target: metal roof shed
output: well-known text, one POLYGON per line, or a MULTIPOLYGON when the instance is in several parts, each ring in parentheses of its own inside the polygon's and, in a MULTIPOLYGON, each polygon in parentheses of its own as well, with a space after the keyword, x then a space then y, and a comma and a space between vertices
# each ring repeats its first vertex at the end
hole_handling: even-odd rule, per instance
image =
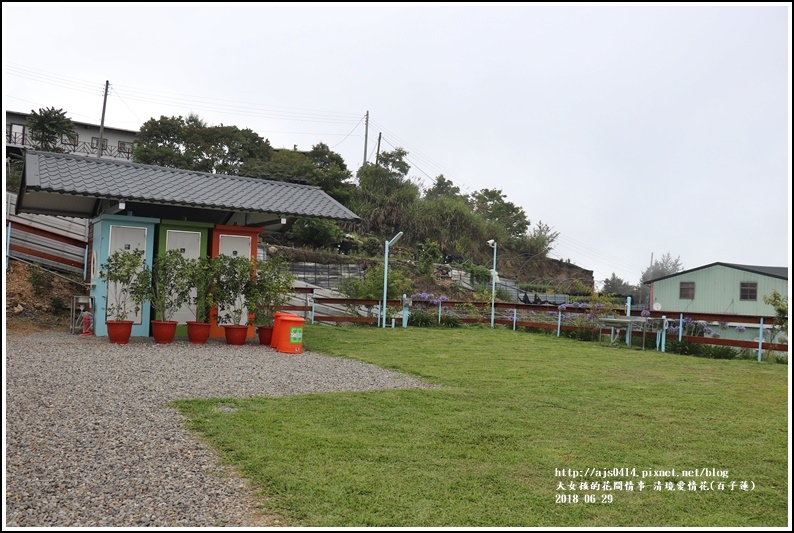
POLYGON ((318 187, 254 178, 206 173, 91 157, 30 150, 26 155, 16 212, 90 218, 105 214, 124 214, 219 224, 265 227, 272 231, 286 228, 296 217, 310 217, 344 221, 359 221, 359 217, 318 187))

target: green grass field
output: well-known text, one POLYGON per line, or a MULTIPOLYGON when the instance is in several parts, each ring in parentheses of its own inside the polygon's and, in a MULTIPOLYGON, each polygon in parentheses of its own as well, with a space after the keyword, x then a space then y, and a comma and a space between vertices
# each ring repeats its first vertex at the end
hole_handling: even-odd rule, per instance
POLYGON ((224 458, 258 486, 267 512, 278 512, 292 526, 333 527, 381 526, 534 527, 684 527, 785 527, 788 523, 788 366, 747 361, 706 359, 605 346, 549 336, 478 327, 453 329, 305 326, 304 349, 364 361, 418 376, 441 387, 434 389, 315 394, 280 398, 196 400, 174 402, 195 429, 208 439, 224 458), (623 482, 621 490, 591 489, 592 482, 623 482), (686 471, 707 469, 727 471, 726 478, 686 471), (580 471, 577 479, 555 475, 562 470, 580 471), (216 409, 220 403, 237 406, 236 412, 216 409), (754 484, 754 490, 740 490, 742 481, 754 484), (716 490, 699 490, 703 481, 716 490))

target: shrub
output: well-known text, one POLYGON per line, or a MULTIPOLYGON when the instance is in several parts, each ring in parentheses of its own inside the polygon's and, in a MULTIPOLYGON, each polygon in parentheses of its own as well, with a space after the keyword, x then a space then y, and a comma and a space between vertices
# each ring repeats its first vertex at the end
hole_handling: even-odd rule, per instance
POLYGON ((735 359, 744 360, 748 360, 753 361, 757 360, 757 354, 754 352, 746 348, 742 348, 736 353, 735 359))
POLYGON ((788 354, 775 354, 774 359, 775 363, 782 364, 787 364, 788 362, 788 354))
POLYGON ((442 315, 441 321, 441 325, 446 327, 455 328, 462 326, 462 322, 457 316, 449 314, 444 314, 446 315, 442 315))
POLYGON ((41 295, 50 291, 52 286, 53 276, 50 272, 41 267, 38 263, 32 263, 28 269, 28 279, 32 286, 36 294, 41 295))
POLYGON ((418 309, 414 308, 410 313, 408 319, 408 325, 418 327, 429 327, 435 325, 435 319, 434 315, 422 309, 418 309))
POLYGON ((703 350, 703 345, 700 344, 683 341, 672 340, 667 342, 668 352, 684 355, 689 355, 700 356, 703 350))
POLYGON ((373 237, 364 237, 362 248, 366 255, 370 257, 375 257, 384 254, 384 243, 373 237))
POLYGON ((66 302, 60 296, 55 296, 51 298, 50 304, 54 312, 58 314, 64 313, 70 309, 66 302))
POLYGON ((735 359, 737 354, 736 350, 729 346, 713 345, 706 345, 702 352, 702 357, 717 359, 735 359))

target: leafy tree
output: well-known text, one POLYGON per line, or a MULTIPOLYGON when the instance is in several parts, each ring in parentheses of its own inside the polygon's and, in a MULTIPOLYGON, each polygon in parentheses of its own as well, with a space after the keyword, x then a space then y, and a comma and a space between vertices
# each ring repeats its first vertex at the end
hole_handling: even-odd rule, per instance
POLYGON ((626 296, 630 295, 634 290, 634 286, 620 278, 613 272, 610 278, 605 279, 603 282, 602 294, 612 294, 626 296))
MULTIPOLYGON (((350 298, 373 299, 383 299, 383 293, 384 269, 383 265, 377 265, 367 269, 364 277, 360 279, 350 278, 345 278, 342 283, 341 291, 350 298)), ((399 298, 404 294, 410 294, 411 284, 410 278, 403 272, 399 266, 390 264, 388 274, 387 298, 391 299, 399 298)))
POLYGON ((452 181, 446 179, 443 174, 436 177, 433 186, 425 191, 424 196, 425 199, 433 199, 441 197, 452 198, 456 198, 463 197, 460 191, 460 188, 454 185, 452 181))
POLYGON ((186 118, 161 116, 159 120, 151 119, 142 125, 133 153, 133 161, 140 163, 205 172, 238 175, 249 166, 258 161, 267 161, 271 158, 272 150, 268 141, 249 129, 241 130, 235 126, 209 126, 199 116, 191 114, 186 118))
POLYGON ((351 209, 362 217, 362 231, 383 235, 391 235, 398 231, 403 231, 410 221, 410 209, 419 200, 420 194, 418 186, 406 177, 410 167, 403 159, 408 153, 398 147, 395 151, 381 153, 382 164, 363 166, 358 173, 359 185, 351 199, 351 209))
POLYGON ((509 236, 517 238, 525 234, 529 226, 529 222, 523 209, 510 202, 506 201, 506 196, 501 190, 495 189, 483 189, 474 193, 470 197, 470 202, 473 210, 482 216, 487 220, 492 221, 497 223, 505 228, 509 236))
POLYGON ((642 272, 640 282, 635 291, 640 302, 648 302, 650 293, 649 287, 645 283, 651 280, 677 273, 683 270, 680 260, 680 256, 674 259, 668 251, 659 259, 653 262, 653 264, 642 272))
POLYGON ((24 156, 11 153, 7 153, 6 174, 6 190, 11 192, 18 193, 21 183, 22 172, 24 165, 24 156))
POLYGON ((777 290, 773 290, 772 295, 763 295, 763 301, 774 308, 775 312, 775 317, 774 326, 771 331, 770 340, 773 341, 779 333, 788 330, 788 297, 781 295, 777 290))
POLYGON ((50 107, 48 108, 40 108, 38 112, 32 109, 27 121, 27 125, 30 131, 30 137, 34 145, 42 150, 54 152, 63 152, 60 144, 63 136, 72 137, 76 135, 73 122, 68 118, 63 110, 50 107))
POLYGON ((307 246, 314 249, 323 248, 334 242, 338 242, 342 240, 344 233, 335 221, 312 218, 299 218, 292 226, 286 236, 295 244, 299 246, 307 246))

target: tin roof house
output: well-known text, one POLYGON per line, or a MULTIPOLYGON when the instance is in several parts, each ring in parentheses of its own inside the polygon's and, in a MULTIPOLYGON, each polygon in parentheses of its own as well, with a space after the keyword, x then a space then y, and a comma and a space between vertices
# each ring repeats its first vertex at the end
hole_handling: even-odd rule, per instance
POLYGON ((646 282, 650 287, 651 306, 656 311, 675 312, 727 314, 758 316, 770 316, 775 314, 774 309, 762 299, 764 295, 771 295, 774 290, 783 295, 788 295, 788 267, 743 265, 730 263, 716 262, 710 264, 650 280, 646 282))

